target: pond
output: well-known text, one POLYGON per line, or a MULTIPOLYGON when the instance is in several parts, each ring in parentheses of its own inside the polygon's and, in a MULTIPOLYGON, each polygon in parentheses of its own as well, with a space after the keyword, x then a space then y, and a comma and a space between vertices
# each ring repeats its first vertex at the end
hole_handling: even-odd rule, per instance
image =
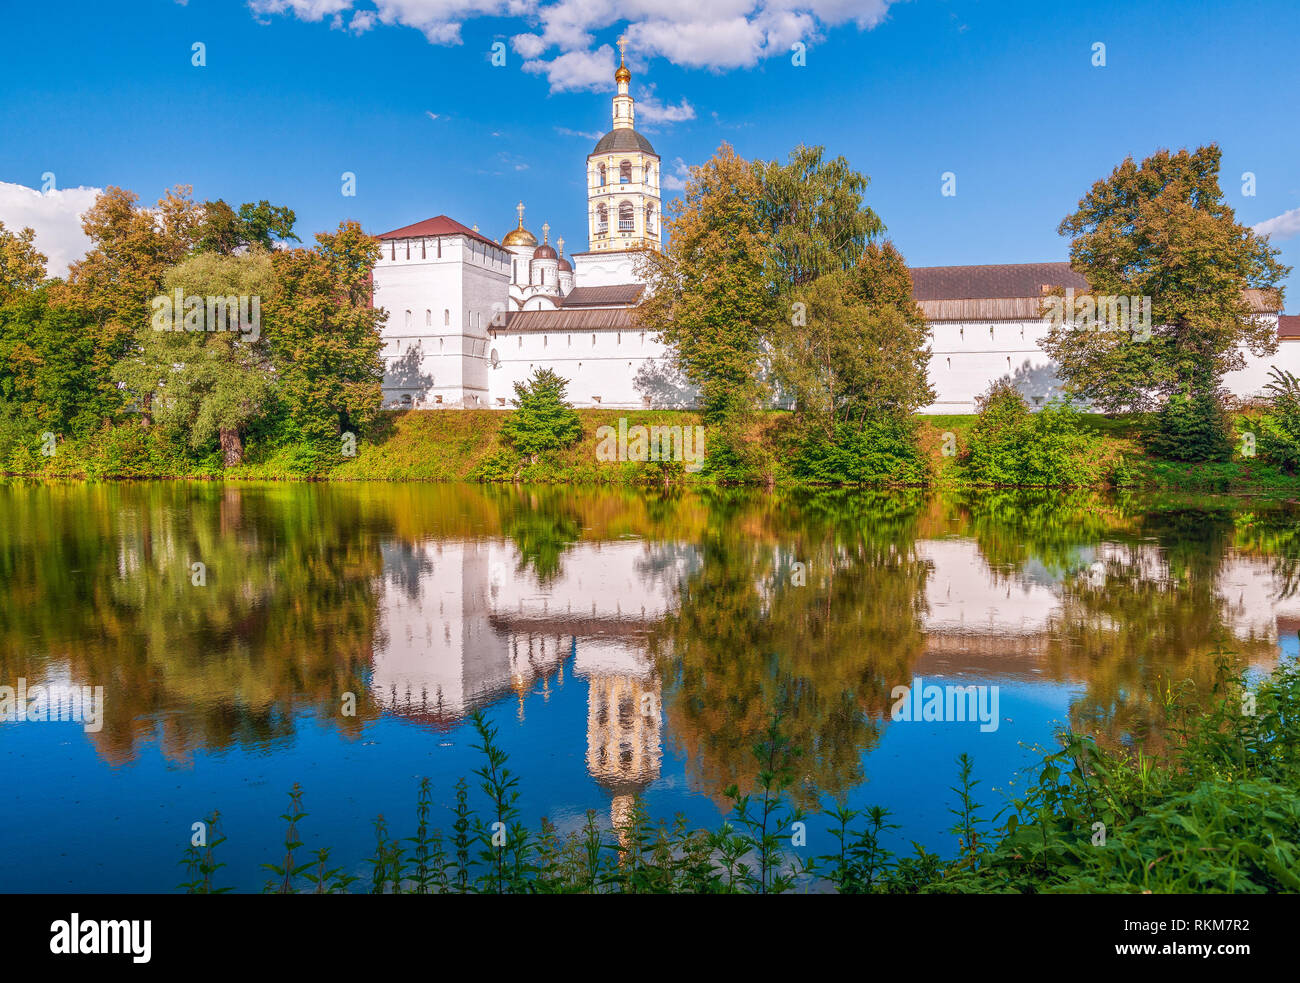
POLYGON ((1300 613, 1300 507, 1262 498, 860 492, 698 492, 409 484, 19 483, 0 486, 0 687, 0 772, 7 806, 0 812, 0 891, 173 892, 193 824, 219 809, 226 836, 218 883, 256 892, 282 854, 284 812, 293 783, 303 786, 305 850, 330 845, 332 860, 361 875, 380 813, 394 836, 413 835, 418 781, 432 779, 435 822, 448 827, 455 782, 481 763, 469 715, 479 709, 498 727, 528 821, 547 816, 563 832, 580 829, 591 809, 608 828, 641 796, 649 814, 716 828, 728 808, 726 786, 754 787, 754 748, 773 715, 802 754, 792 795, 809 809, 806 855, 831 852, 824 805, 887 806, 895 849, 914 842, 951 856, 956 755, 969 753, 991 816, 1063 727, 1159 752, 1169 694, 1207 699, 1221 658, 1259 674, 1296 655, 1300 613))

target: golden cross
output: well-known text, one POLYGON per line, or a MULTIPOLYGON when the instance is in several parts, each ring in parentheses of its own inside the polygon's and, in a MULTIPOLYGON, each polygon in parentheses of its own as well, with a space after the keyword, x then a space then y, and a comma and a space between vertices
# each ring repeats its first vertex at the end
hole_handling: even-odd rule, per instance
POLYGON ((519 228, 523 228, 523 219, 525 207, 522 201, 520 201, 517 206, 517 211, 519 219, 519 228))
POLYGON ((624 50, 627 44, 625 37, 620 35, 617 42, 620 52, 620 64, 623 64, 624 58, 624 50))
POLYGON ((562 236, 557 239, 558 252, 562 257, 564 245, 564 240, 562 236))
POLYGON ((542 227, 544 234, 544 242, 548 242, 549 230, 549 223, 544 223, 542 227))

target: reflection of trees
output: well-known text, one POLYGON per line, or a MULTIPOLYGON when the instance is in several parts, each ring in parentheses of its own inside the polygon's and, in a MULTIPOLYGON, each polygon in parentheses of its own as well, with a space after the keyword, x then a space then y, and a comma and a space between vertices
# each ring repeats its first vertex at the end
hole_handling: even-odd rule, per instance
POLYGON ((305 703, 319 708, 342 727, 355 727, 358 720, 339 716, 341 692, 365 693, 359 675, 370 662, 376 633, 375 583, 380 567, 377 539, 358 533, 365 519, 354 502, 316 486, 259 487, 171 484, 8 488, 4 493, 5 526, 0 553, 6 596, 0 619, 0 673, 36 681, 66 665, 75 684, 105 687, 106 718, 103 730, 92 737, 109 758, 129 759, 138 740, 158 738, 170 754, 183 755, 196 747, 271 741, 292 732, 291 707, 305 703), (192 583, 194 562, 205 564, 206 585, 192 583))
POLYGON ((1047 668, 1056 679, 1084 681, 1085 693, 1071 704, 1071 726, 1111 744, 1139 740, 1151 751, 1161 746, 1166 698, 1190 682, 1196 694, 1208 695, 1215 681, 1215 649, 1221 644, 1243 660, 1264 657, 1273 651, 1273 642, 1235 639, 1220 588, 1220 577, 1234 534, 1234 507, 1230 502, 1177 504, 1153 502, 1117 505, 1093 496, 1072 496, 1055 503, 994 496, 962 503, 966 519, 991 567, 1004 576, 1013 576, 1033 560, 1062 577, 1062 614, 1047 638, 1047 668), (1080 569, 1079 550, 1107 543, 1099 571, 1080 569))
POLYGON ((664 706, 674 738, 687 752, 696 785, 711 792, 734 782, 751 789, 756 774, 753 750, 774 711, 782 714, 781 728, 803 752, 804 777, 798 793, 808 805, 821 794, 840 794, 861 780, 860 754, 878 741, 876 715, 886 710, 890 688, 909 679, 910 666, 924 646, 920 623, 928 567, 913 551, 917 501, 852 493, 767 497, 722 494, 714 498, 700 546, 700 565, 681 589, 678 607, 651 639, 665 684, 664 706), (793 584, 794 563, 805 563, 806 587, 793 584))
POLYGON ((1281 585, 1281 597, 1293 598, 1300 589, 1300 518, 1292 510, 1275 507, 1262 510, 1242 513, 1236 517, 1237 534, 1236 546, 1245 552, 1270 558, 1273 571, 1281 585))

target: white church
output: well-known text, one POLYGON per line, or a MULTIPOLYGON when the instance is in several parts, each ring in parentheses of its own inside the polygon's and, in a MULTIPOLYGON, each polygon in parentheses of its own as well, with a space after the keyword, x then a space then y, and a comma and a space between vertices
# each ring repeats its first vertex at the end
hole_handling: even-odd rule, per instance
MULTIPOLYGON (((563 237, 550 244, 550 226, 543 224, 541 243, 524 225, 524 204, 517 204, 518 224, 498 242, 444 215, 381 234, 382 253, 373 271, 373 303, 386 311, 383 396, 387 408, 508 408, 515 384, 548 367, 568 381, 568 397, 575 406, 635 409, 691 407, 696 394, 677 372, 669 349, 640 327, 633 311, 645 287, 636 272, 640 252, 661 249, 661 159, 647 138, 636 130, 629 69, 621 62, 615 74, 612 126, 586 158, 588 249, 565 257, 563 237)), ((972 413, 977 398, 998 378, 1009 377, 1035 407, 1062 393, 1054 365, 1040 346, 1050 327, 1041 314, 1043 295, 1057 286, 1086 292, 1088 284, 1064 262, 912 269, 913 294, 931 324, 930 380, 937 397, 924 413, 972 413)), ((1275 327, 1279 337, 1278 353, 1260 359, 1245 351, 1246 368, 1225 378, 1226 387, 1240 398, 1260 395, 1275 364, 1300 376, 1300 316, 1282 316, 1256 291, 1247 292, 1257 314, 1275 327)))

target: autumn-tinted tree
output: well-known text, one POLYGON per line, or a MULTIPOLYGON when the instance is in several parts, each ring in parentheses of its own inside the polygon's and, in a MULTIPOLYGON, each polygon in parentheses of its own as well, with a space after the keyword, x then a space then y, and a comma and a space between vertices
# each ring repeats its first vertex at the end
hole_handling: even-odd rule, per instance
POLYGON ((34 229, 26 227, 15 233, 7 230, 4 223, 0 220, 0 303, 4 303, 14 293, 34 290, 44 279, 46 274, 47 258, 37 250, 34 244, 34 229))
POLYGON ((668 242, 662 253, 646 252, 642 266, 651 289, 638 311, 642 322, 672 347, 687 379, 699 388, 704 420, 710 424, 754 411, 764 391, 759 375, 763 335, 771 319, 771 291, 764 273, 768 240, 761 221, 763 186, 757 169, 724 143, 709 161, 692 169, 683 199, 669 205, 668 242))
POLYGON ((1243 367, 1242 346, 1261 356, 1276 351, 1276 330, 1259 317, 1245 291, 1258 289, 1270 309, 1281 308, 1280 282, 1290 270, 1280 265, 1267 239, 1237 222, 1218 185, 1221 150, 1214 144, 1194 151, 1160 151, 1138 164, 1127 158, 1108 178, 1097 182, 1060 226, 1060 234, 1072 236, 1071 266, 1086 278, 1094 295, 1151 298, 1151 338, 1143 331, 1084 331, 1067 321, 1054 325, 1042 347, 1057 361, 1070 388, 1107 410, 1150 409, 1177 392, 1189 398, 1215 390, 1225 373, 1243 367))
POLYGON ((379 242, 363 232, 356 221, 344 221, 335 234, 319 233, 316 247, 277 251, 272 258, 276 286, 265 308, 266 327, 280 387, 292 421, 301 434, 314 442, 336 444, 340 432, 359 432, 376 417, 381 401, 383 372, 380 330, 386 314, 372 305, 371 272, 379 253, 379 242))

